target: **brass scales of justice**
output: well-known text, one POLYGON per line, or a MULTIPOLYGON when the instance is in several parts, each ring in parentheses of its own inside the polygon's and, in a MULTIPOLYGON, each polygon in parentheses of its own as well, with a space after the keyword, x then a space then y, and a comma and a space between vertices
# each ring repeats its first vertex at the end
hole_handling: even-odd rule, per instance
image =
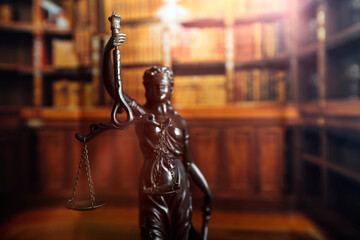
MULTIPOLYGON (((103 201, 96 200, 95 195, 94 186, 91 173, 90 164, 88 156, 88 152, 86 143, 105 130, 114 129, 122 130, 126 129, 134 123, 135 121, 133 113, 124 96, 123 91, 121 75, 121 54, 119 48, 120 44, 113 50, 113 62, 115 82, 114 85, 115 91, 114 102, 111 114, 111 121, 107 123, 90 124, 90 133, 87 135, 83 135, 79 133, 75 134, 76 139, 83 143, 83 148, 75 181, 71 198, 66 203, 66 208, 73 210, 83 211, 96 209, 105 205, 103 201), (90 194, 90 200, 75 201, 77 187, 82 168, 85 163, 90 194), (123 121, 119 121, 116 114, 125 111, 126 115, 126 119, 123 121)), ((154 194, 163 195, 176 192, 181 187, 176 182, 172 173, 172 185, 160 185, 156 182, 151 186, 147 187, 143 192, 147 194, 154 194)), ((112 37, 120 36, 120 25, 121 17, 114 12, 108 19, 111 24, 112 37)))

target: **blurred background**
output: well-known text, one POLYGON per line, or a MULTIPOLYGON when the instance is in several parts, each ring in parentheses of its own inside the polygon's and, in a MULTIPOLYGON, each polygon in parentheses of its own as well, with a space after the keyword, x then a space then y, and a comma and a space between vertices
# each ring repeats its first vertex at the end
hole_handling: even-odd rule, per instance
MULTIPOLYGON (((101 69, 103 49, 110 36, 110 25, 107 19, 115 10, 122 18, 120 31, 128 35, 121 48, 124 91, 141 104, 145 103, 142 77, 144 70, 154 65, 172 66, 175 77, 175 88, 172 103, 181 116, 187 120, 190 128, 192 153, 194 160, 206 177, 214 196, 214 212, 210 222, 209 239, 359 239, 360 208, 360 45, 360 0, 225 0, 221 1, 189 0, 0 0, 0 209, 0 239, 140 239, 137 224, 137 196, 139 171, 143 162, 133 127, 125 131, 107 131, 88 143, 89 155, 97 198, 107 202, 107 206, 99 210, 83 213, 66 210, 64 204, 70 198, 83 145, 74 139, 75 132, 88 133, 90 123, 109 122, 112 102, 102 83, 101 69)), ((201 226, 201 193, 194 188, 195 226, 201 226)), ((89 198, 86 173, 82 172, 77 195, 80 200, 89 198)))

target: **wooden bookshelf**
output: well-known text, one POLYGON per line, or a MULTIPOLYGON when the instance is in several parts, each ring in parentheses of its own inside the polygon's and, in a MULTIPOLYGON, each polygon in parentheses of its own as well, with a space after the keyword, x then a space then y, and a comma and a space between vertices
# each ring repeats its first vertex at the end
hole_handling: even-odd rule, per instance
POLYGON ((26 72, 30 72, 32 69, 32 65, 28 64, 10 63, 0 63, 0 71, 9 71, 26 72))
POLYGON ((256 22, 271 22, 287 18, 289 17, 287 13, 285 12, 273 12, 275 13, 270 13, 258 15, 238 17, 236 17, 234 23, 235 25, 239 25, 256 22))
POLYGON ((327 50, 331 50, 345 45, 353 41, 359 40, 360 36, 360 23, 357 23, 336 33, 329 36, 326 40, 326 44, 327 50))
POLYGON ((302 159, 308 162, 318 165, 322 166, 326 166, 326 162, 322 160, 322 159, 316 156, 314 156, 310 154, 302 154, 302 159))
POLYGON ((181 22, 181 24, 183 27, 190 28, 194 27, 199 28, 218 27, 225 27, 224 19, 222 18, 217 18, 213 17, 211 18, 206 18, 189 20, 185 22, 181 22))
POLYGON ((318 48, 318 43, 311 43, 313 44, 309 44, 300 48, 297 54, 299 58, 305 58, 313 56, 316 56, 318 48))
POLYGON ((24 22, 19 22, 1 23, 0 21, 0 30, 5 31, 9 31, 18 32, 31 33, 33 32, 35 28, 33 24, 32 23, 24 22))
POLYGON ((172 67, 175 75, 180 75, 178 76, 185 75, 191 75, 220 74, 225 74, 225 69, 224 62, 207 62, 203 63, 199 62, 189 63, 182 63, 174 62, 172 67))
POLYGON ((360 30, 358 21, 350 24, 349 16, 354 16, 357 11, 351 12, 351 1, 310 1, 299 1, 301 7, 298 14, 301 29, 307 29, 306 24, 312 19, 316 19, 317 26, 315 30, 317 37, 315 42, 309 43, 300 38, 297 52, 298 66, 298 83, 300 87, 300 98, 299 111, 301 123, 297 139, 300 143, 300 155, 296 160, 301 169, 297 171, 298 178, 297 191, 300 204, 310 215, 314 208, 318 210, 314 217, 318 221, 325 224, 329 229, 334 227, 339 229, 330 231, 337 238, 344 238, 355 239, 360 236, 360 232, 352 227, 358 225, 359 221, 355 216, 360 210, 358 206, 352 204, 352 207, 342 207, 341 198, 345 201, 357 201, 356 192, 359 184, 360 176, 359 168, 356 163, 358 158, 359 131, 360 127, 359 116, 360 103, 356 87, 352 86, 351 77, 348 73, 350 64, 356 63, 356 55, 359 50, 356 43, 359 38, 360 30), (313 192, 307 192, 306 187, 313 184, 320 194, 316 197, 316 201, 308 201, 312 197, 313 192), (309 180, 306 171, 311 172, 320 176, 309 180), (346 231, 349 226, 353 228, 351 232, 346 231))
POLYGON ((235 68, 237 69, 256 68, 288 68, 289 66, 289 56, 284 56, 282 57, 277 57, 269 59, 260 60, 250 61, 239 63, 236 64, 235 68))

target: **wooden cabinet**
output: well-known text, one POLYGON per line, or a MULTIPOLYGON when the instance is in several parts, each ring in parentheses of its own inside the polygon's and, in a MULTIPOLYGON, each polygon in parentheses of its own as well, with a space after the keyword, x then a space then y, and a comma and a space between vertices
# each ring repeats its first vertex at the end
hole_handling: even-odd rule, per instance
POLYGON ((219 129, 215 128, 210 128, 205 126, 201 126, 193 124, 188 127, 190 127, 191 141, 191 145, 193 160, 199 168, 203 173, 208 182, 211 189, 218 189, 217 172, 222 170, 221 157, 219 146, 218 144, 219 140, 219 129))
POLYGON ((298 74, 295 78, 299 85, 299 101, 302 123, 296 134, 299 145, 299 155, 296 162, 297 188, 297 198, 300 206, 309 214, 322 223, 327 225, 331 235, 337 239, 359 239, 360 233, 358 229, 360 206, 354 203, 359 201, 358 191, 360 184, 360 176, 357 161, 359 154, 359 95, 359 47, 357 43, 360 39, 359 10, 358 1, 347 0, 343 1, 330 0, 318 1, 311 0, 306 2, 298 1, 300 7, 298 12, 299 28, 307 30, 308 34, 301 34, 305 36, 312 36, 312 41, 303 41, 299 39, 297 48, 298 74))
POLYGON ((284 138, 283 129, 276 127, 267 127, 259 129, 258 135, 258 148, 259 157, 258 155, 259 177, 259 192, 264 195, 271 194, 280 194, 282 190, 283 182, 283 169, 284 151, 283 153, 284 138))
POLYGON ((67 161, 69 161, 67 154, 67 147, 65 143, 67 138, 66 131, 61 129, 59 130, 44 130, 38 131, 39 146, 41 146, 38 150, 39 156, 40 166, 40 188, 45 192, 52 193, 66 189, 66 179, 65 172, 70 170, 71 172, 74 168, 66 169, 68 166, 67 161))
POLYGON ((228 128, 225 132, 226 136, 225 151, 227 161, 224 161, 223 164, 227 166, 229 175, 228 174, 229 180, 228 189, 234 191, 239 192, 245 194, 249 193, 253 193, 256 187, 256 178, 255 180, 256 172, 256 161, 253 154, 256 148, 256 142, 255 132, 254 128, 250 127, 234 127, 232 128, 228 128))
MULTIPOLYGON (((191 148, 193 159, 208 181, 216 202, 235 200, 239 202, 256 200, 263 201, 278 201, 283 199, 285 195, 283 190, 284 174, 284 133, 286 126, 281 125, 277 118, 268 118, 265 125, 260 115, 258 120, 249 114, 250 118, 239 117, 235 118, 212 117, 187 118, 185 113, 189 126, 191 148)), ((42 126, 35 130, 38 137, 37 149, 38 153, 40 178, 38 182, 42 195, 65 200, 70 197, 83 145, 74 139, 75 132, 87 132, 90 122, 105 122, 107 117, 91 117, 85 117, 81 119, 65 116, 60 121, 58 115, 56 118, 46 117, 41 118, 42 126)), ((89 157, 97 196, 108 201, 118 203, 125 200, 131 203, 137 203, 137 198, 139 175, 143 161, 133 126, 132 127, 125 131, 108 131, 101 134, 88 144, 89 157)), ((84 171, 80 180, 79 197, 88 197, 86 173, 84 171)), ((201 193, 196 193, 194 198, 201 197, 201 193)), ((103 116, 107 115, 110 111, 103 111, 103 116)))

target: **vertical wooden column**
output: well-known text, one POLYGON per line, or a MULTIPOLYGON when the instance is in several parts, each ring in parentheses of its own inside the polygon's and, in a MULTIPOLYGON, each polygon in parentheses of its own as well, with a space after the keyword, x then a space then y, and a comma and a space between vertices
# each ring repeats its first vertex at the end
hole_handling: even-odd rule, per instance
MULTIPOLYGON (((321 158, 326 162, 326 136, 325 119, 324 115, 326 104, 326 30, 325 26, 326 20, 326 6, 327 8, 326 2, 322 1, 318 6, 316 10, 316 17, 318 26, 317 31, 317 37, 319 46, 318 49, 318 59, 317 57, 319 80, 319 102, 320 116, 317 121, 320 128, 321 150, 321 158)), ((328 168, 324 167, 321 169, 322 173, 322 178, 321 182, 323 190, 323 201, 326 205, 327 201, 327 169, 328 168)))
POLYGON ((318 27, 317 30, 317 37, 319 46, 318 49, 318 60, 317 58, 318 63, 319 83, 319 102, 321 111, 323 112, 326 102, 326 83, 325 85, 326 77, 326 36, 325 21, 326 15, 325 13, 326 9, 326 5, 323 1, 323 3, 319 4, 316 10, 316 15, 318 27))
POLYGON ((33 105, 40 108, 43 104, 43 83, 42 70, 41 72, 42 67, 44 47, 42 32, 41 27, 42 17, 40 5, 40 0, 33 0, 32 4, 33 24, 35 29, 34 31, 32 51, 33 67, 33 105))
MULTIPOLYGON (((91 61, 90 65, 91 69, 91 81, 94 89, 93 94, 93 104, 96 106, 100 105, 101 101, 101 94, 100 89, 102 89, 101 84, 101 76, 100 78, 101 70, 101 58, 100 53, 102 52, 100 49, 100 38, 98 34, 98 16, 100 15, 98 7, 97 0, 89 0, 89 7, 91 15, 89 19, 90 29, 90 41, 91 61)), ((101 0, 99 4, 103 4, 101 0)), ((107 16, 106 19, 107 22, 107 16)))
POLYGON ((292 98, 294 103, 298 108, 299 104, 299 95, 298 62, 297 55, 299 43, 298 40, 299 38, 298 33, 300 28, 298 16, 299 2, 297 1, 293 1, 288 5, 289 9, 288 9, 290 17, 289 26, 289 31, 287 39, 288 40, 287 45, 289 46, 290 66, 291 88, 292 94, 292 98))
POLYGON ((233 102, 234 100, 234 14, 233 1, 231 1, 227 0, 226 2, 225 0, 226 5, 225 12, 225 39, 224 43, 225 53, 225 66, 226 76, 227 96, 227 101, 229 102, 233 102))

